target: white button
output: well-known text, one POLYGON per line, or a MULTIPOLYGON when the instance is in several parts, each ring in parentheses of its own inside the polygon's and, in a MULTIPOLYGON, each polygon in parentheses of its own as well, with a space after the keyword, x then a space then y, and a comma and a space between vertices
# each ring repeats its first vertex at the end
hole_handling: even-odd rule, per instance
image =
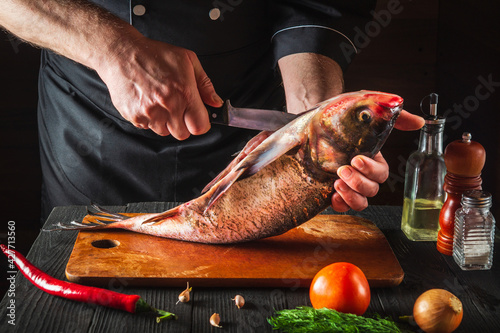
POLYGON ((220 16, 221 12, 219 8, 214 8, 209 11, 209 16, 211 20, 217 20, 220 16))
POLYGON ((137 5, 133 7, 133 13, 137 16, 141 16, 145 14, 146 10, 145 6, 141 5, 137 5))

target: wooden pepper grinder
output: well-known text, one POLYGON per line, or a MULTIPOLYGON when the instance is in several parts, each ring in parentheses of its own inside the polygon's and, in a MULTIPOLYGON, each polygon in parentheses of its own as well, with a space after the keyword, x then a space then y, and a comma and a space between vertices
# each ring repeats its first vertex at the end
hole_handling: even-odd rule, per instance
POLYGON ((439 252, 451 256, 453 251, 453 241, 455 212, 461 205, 461 198, 463 193, 467 190, 481 189, 482 180, 481 173, 485 163, 486 154, 482 145, 477 142, 471 141, 471 134, 466 132, 462 136, 462 140, 457 140, 450 143, 446 148, 444 154, 444 159, 447 171, 444 181, 444 190, 447 194, 447 198, 441 209, 439 218, 440 228, 437 239, 437 248, 439 252))

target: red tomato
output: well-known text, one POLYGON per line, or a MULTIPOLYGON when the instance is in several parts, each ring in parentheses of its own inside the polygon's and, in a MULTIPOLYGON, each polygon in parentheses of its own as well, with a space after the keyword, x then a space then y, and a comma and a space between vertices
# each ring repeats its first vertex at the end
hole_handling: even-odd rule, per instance
POLYGON ((313 307, 317 309, 325 307, 345 313, 350 313, 358 315, 364 314, 369 305, 371 296, 369 285, 364 273, 356 266, 350 263, 344 262, 339 262, 327 266, 320 270, 315 276, 311 284, 310 291, 310 299, 313 307))

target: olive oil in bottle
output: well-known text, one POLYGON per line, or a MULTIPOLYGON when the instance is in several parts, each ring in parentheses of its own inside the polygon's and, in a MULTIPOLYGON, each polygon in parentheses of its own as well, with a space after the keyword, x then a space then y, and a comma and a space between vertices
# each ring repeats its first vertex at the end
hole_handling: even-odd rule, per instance
POLYGON ((441 208, 443 204, 443 200, 437 200, 417 199, 413 200, 409 198, 404 198, 402 222, 401 227, 408 239, 413 240, 431 241, 436 240, 439 228, 439 216, 441 208))
POLYGON ((446 168, 443 156, 443 135, 445 119, 437 116, 437 94, 431 94, 431 109, 430 116, 426 117, 424 126, 420 131, 420 137, 417 151, 413 152, 409 157, 406 166, 403 209, 401 227, 407 238, 413 241, 436 241, 439 227, 439 218, 440 210, 444 202, 445 194, 443 187, 446 168))

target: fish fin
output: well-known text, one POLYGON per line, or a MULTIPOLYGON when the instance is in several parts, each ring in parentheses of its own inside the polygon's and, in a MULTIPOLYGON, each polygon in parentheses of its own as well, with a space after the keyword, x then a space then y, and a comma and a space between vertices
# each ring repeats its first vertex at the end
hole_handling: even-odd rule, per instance
MULTIPOLYGON (((227 168, 223 171, 223 175, 210 189, 211 193, 205 193, 209 197, 204 213, 212 206, 221 195, 225 193, 234 182, 243 177, 248 177, 254 174, 292 149, 302 144, 306 137, 306 134, 301 135, 296 133, 304 133, 309 119, 313 116, 312 112, 310 116, 304 114, 305 118, 301 121, 297 122, 298 118, 275 132, 269 132, 263 135, 250 145, 249 150, 244 158, 239 160, 235 166, 232 162, 231 168, 227 168)), ((309 109, 306 113, 313 111, 309 109)), ((249 144, 253 141, 252 139, 249 144)))
POLYGON ((287 152, 301 143, 300 138, 289 138, 285 140, 281 140, 280 138, 275 138, 278 140, 272 140, 265 142, 245 158, 237 168, 245 171, 245 176, 250 176, 256 173, 263 168, 274 161, 287 152))
POLYGON ((65 223, 59 222, 53 226, 55 227, 48 229, 43 229, 43 231, 68 230, 77 230, 98 229, 102 229, 109 228, 110 225, 117 222, 121 222, 131 217, 118 213, 114 213, 107 210, 95 204, 91 204, 90 207, 87 207, 87 215, 91 217, 84 223, 76 221, 64 222, 65 223))
POLYGON ((205 186, 201 192, 202 194, 205 193, 211 188, 218 182, 222 179, 240 162, 242 158, 240 158, 241 154, 241 152, 236 158, 232 160, 230 164, 221 172, 209 183, 205 186))
POLYGON ((201 193, 205 193, 220 180, 224 178, 228 174, 236 167, 241 160, 242 160, 257 147, 263 141, 270 136, 274 132, 268 131, 262 131, 250 140, 245 146, 231 162, 223 171, 208 184, 204 188, 201 193))
POLYGON ((208 201, 204 210, 204 214, 211 207, 220 196, 224 194, 235 181, 240 178, 240 177, 245 171, 245 169, 234 169, 225 176, 214 186, 209 190, 213 193, 207 193, 209 197, 208 201))
POLYGON ((79 222, 77 221, 63 222, 59 222, 54 225, 54 227, 50 228, 44 228, 43 231, 47 231, 68 230, 76 230, 99 229, 103 229, 109 224, 117 222, 115 221, 112 222, 108 221, 97 220, 86 223, 79 222))
POLYGON ((118 213, 114 213, 107 210, 93 203, 88 207, 87 208, 87 213, 92 216, 99 217, 107 218, 113 220, 113 219, 117 221, 120 220, 124 220, 129 218, 131 217, 118 213))
POLYGON ((246 170, 244 174, 248 177, 254 174, 292 149, 301 145, 307 139, 307 126, 316 113, 317 107, 315 107, 301 113, 299 117, 277 131, 260 143, 258 147, 257 147, 242 160, 238 168, 246 170))
POLYGON ((143 226, 145 224, 153 225, 159 223, 160 223, 165 219, 167 218, 178 214, 180 206, 178 206, 161 213, 160 213, 142 222, 143 226))

